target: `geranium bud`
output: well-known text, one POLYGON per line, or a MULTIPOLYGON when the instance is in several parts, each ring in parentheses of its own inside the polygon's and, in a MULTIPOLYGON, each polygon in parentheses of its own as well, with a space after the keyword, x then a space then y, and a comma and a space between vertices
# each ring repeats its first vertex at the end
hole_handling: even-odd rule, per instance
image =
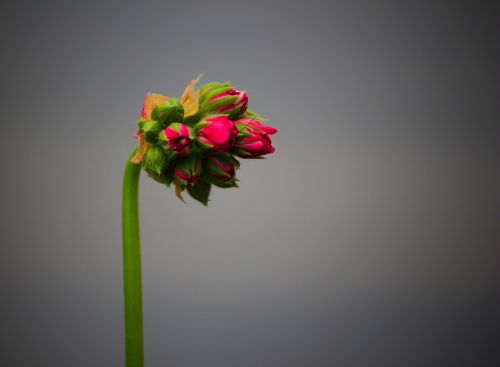
POLYGON ((174 153, 180 156, 186 156, 190 152, 192 148, 193 134, 192 130, 187 126, 181 123, 174 122, 161 132, 159 136, 159 141, 163 148, 167 153, 174 153))
POLYGON ((187 185, 192 185, 198 181, 202 168, 202 163, 200 159, 196 157, 192 156, 188 158, 179 159, 176 163, 174 170, 174 181, 182 191, 187 185))
POLYGON ((230 155, 215 155, 208 157, 205 167, 206 167, 206 176, 209 181, 215 185, 221 187, 233 187, 237 186, 235 176, 236 171, 239 167, 239 162, 230 155))
POLYGON ((163 126, 163 128, 167 127, 170 123, 177 122, 182 122, 184 115, 184 108, 179 99, 175 98, 170 98, 164 103, 159 105, 153 110, 152 115, 152 119, 160 122, 163 126))
POLYGON ((152 143, 156 142, 159 134, 163 127, 162 126, 160 122, 155 120, 139 120, 138 125, 139 130, 142 134, 144 138, 148 143, 152 143))
POLYGON ((248 102, 248 98, 245 92, 234 89, 221 88, 223 89, 218 91, 216 95, 211 95, 215 92, 210 93, 200 104, 200 110, 204 113, 223 113, 235 118, 242 114, 246 110, 248 102))
POLYGON ((151 120, 153 111, 157 106, 162 104, 166 102, 169 98, 160 94, 152 93, 148 93, 144 98, 143 106, 141 112, 140 116, 140 120, 151 120))
POLYGON ((235 122, 239 132, 234 146, 233 153, 243 158, 255 158, 267 154, 273 153, 275 149, 272 145, 271 139, 269 135, 276 133, 278 131, 273 127, 265 125, 258 121, 247 119, 240 119, 235 122))
POLYGON ((154 178, 161 182, 162 182, 161 177, 163 169, 167 166, 168 158, 161 148, 155 145, 148 146, 148 148, 142 160, 142 164, 144 169, 154 178))
POLYGON ((229 82, 220 83, 218 82, 214 82, 210 83, 207 83, 203 85, 198 89, 199 97, 199 104, 203 103, 208 99, 218 94, 225 92, 229 90, 234 89, 230 84, 229 82))
POLYGON ((218 115, 220 116, 208 116, 201 120, 195 127, 197 141, 204 147, 218 152, 228 152, 233 147, 238 131, 233 121, 232 121, 226 116, 218 115))

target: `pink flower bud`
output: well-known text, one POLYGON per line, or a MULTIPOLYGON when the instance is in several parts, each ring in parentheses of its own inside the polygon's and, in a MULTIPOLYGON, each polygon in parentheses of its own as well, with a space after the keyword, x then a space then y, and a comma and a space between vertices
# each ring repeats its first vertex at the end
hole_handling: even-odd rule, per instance
POLYGON ((183 159, 178 161, 174 169, 174 179, 177 185, 179 185, 181 189, 188 185, 194 184, 198 181, 202 168, 202 164, 200 160, 193 157, 188 158, 190 159, 183 159))
POLYGON ((255 158, 267 154, 273 153, 275 149, 272 145, 271 139, 269 135, 276 133, 278 130, 270 126, 264 125, 258 121, 249 119, 240 119, 235 122, 239 132, 234 147, 234 154, 235 154, 243 158, 255 158))
POLYGON ((171 123, 169 127, 165 129, 160 133, 159 140, 165 151, 170 152, 175 152, 179 156, 185 156, 191 151, 192 145, 193 135, 191 129, 187 126, 181 123, 171 123))
POLYGON ((216 104, 217 101, 222 101, 223 99, 230 102, 215 109, 215 113, 225 113, 230 114, 234 113, 238 115, 242 113, 246 110, 248 102, 248 98, 246 92, 234 89, 219 94, 211 98, 209 102, 216 104))
POLYGON ((241 114, 246 111, 248 102, 247 94, 243 91, 239 91, 228 85, 222 85, 218 87, 202 87, 200 95, 200 111, 207 114, 215 114, 219 113, 228 115, 236 119, 241 114))
POLYGON ((233 147, 238 131, 233 121, 231 121, 227 116, 208 116, 203 119, 197 124, 195 128, 197 132, 197 141, 205 147, 218 152, 228 152, 233 147))

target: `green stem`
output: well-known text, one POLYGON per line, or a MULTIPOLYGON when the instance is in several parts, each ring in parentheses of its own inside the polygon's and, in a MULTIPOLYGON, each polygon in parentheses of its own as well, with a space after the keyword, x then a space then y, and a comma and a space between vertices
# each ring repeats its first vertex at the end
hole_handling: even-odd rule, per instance
POLYGON ((126 367, 143 367, 143 329, 142 306, 141 256, 140 251, 140 235, 138 205, 138 190, 141 165, 137 164, 131 163, 129 158, 126 166, 123 180, 122 205, 122 224, 123 258, 124 300, 125 322, 125 341, 126 367))

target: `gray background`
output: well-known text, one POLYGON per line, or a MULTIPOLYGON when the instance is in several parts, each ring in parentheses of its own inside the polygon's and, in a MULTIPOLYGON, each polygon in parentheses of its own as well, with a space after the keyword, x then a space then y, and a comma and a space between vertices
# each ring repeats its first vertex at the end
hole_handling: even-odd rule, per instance
POLYGON ((178 201, 172 191, 143 176, 141 182, 146 366, 286 367, 303 366, 498 366, 500 362, 498 202, 496 172, 499 72, 498 12, 485 2, 434 1, 430 2, 226 1, 213 0, 165 2, 4 2, 1 6, 1 61, 2 161, 0 237, 0 366, 123 366, 120 218, 121 179, 124 163, 135 144, 132 135, 144 93, 151 91, 178 96, 187 82, 203 71, 206 81, 230 81, 249 92, 251 106, 280 130, 274 139, 276 153, 264 161, 242 161, 240 189, 214 190, 208 209, 191 200, 187 205, 178 201))

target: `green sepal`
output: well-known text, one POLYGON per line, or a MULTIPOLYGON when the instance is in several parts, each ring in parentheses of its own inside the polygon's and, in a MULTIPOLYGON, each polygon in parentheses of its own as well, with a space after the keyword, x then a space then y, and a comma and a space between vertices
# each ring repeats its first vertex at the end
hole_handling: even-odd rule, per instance
POLYGON ((219 88, 224 87, 230 86, 230 82, 209 82, 211 83, 206 83, 200 86, 198 90, 200 95, 202 94, 206 94, 208 91, 219 88))
POLYGON ((164 184, 168 187, 170 187, 171 184, 174 180, 173 168, 172 170, 170 166, 168 169, 164 169, 162 172, 161 177, 164 184))
POLYGON ((153 173, 160 177, 161 177, 162 172, 166 167, 168 163, 168 157, 161 148, 155 145, 148 146, 148 148, 142 160, 142 165, 145 170, 149 173, 153 173))
POLYGON ((229 90, 233 89, 233 88, 228 81, 224 83, 208 83, 204 85, 199 88, 199 98, 198 102, 201 104, 199 105, 203 104, 209 99, 217 95, 218 94, 223 93, 229 90))
MULTIPOLYGON (((209 157, 205 162, 205 166, 204 173, 205 171, 204 179, 218 187, 223 188, 238 187, 236 181, 238 181, 233 175, 233 177, 228 173, 218 167, 209 157), (222 179, 215 176, 223 176, 227 179, 222 179)), ((240 162, 231 155, 229 154, 214 154, 212 157, 217 160, 221 163, 226 164, 228 163, 234 165, 236 170, 240 168, 240 162)))
POLYGON ((201 119, 202 115, 203 114, 199 112, 195 114, 187 117, 185 118, 183 123, 188 126, 191 127, 195 125, 201 119))
POLYGON ((184 113, 184 109, 179 99, 175 98, 169 98, 165 103, 158 106, 153 110, 152 115, 152 119, 159 121, 165 129, 171 122, 183 122, 184 113))
POLYGON ((226 85, 216 88, 210 90, 205 93, 200 93, 199 99, 198 103, 199 101, 200 110, 204 110, 206 106, 205 106, 208 102, 211 106, 214 101, 210 101, 210 99, 222 93, 224 93, 232 89, 235 89, 231 86, 229 85, 226 85))
POLYGON ((208 176, 206 177, 207 181, 216 186, 220 188, 233 188, 231 187, 239 188, 238 183, 237 185, 237 181, 239 180, 235 179, 231 181, 224 181, 218 180, 215 178, 208 176))
POLYGON ((146 141, 150 143, 155 143, 157 140, 159 134, 162 130, 163 128, 161 124, 161 123, 155 120, 140 120, 138 123, 139 130, 142 134, 145 140, 146 141))
POLYGON ((266 157, 264 156, 251 157, 251 154, 242 149, 234 147, 231 151, 231 153, 241 158, 246 159, 266 159, 266 157))
POLYGON ((260 122, 264 122, 268 120, 262 117, 258 114, 252 111, 247 109, 246 111, 239 116, 239 118, 244 119, 248 119, 255 120, 260 122))
POLYGON ((209 205, 208 204, 211 187, 210 183, 203 180, 199 180, 199 181, 192 185, 187 185, 187 190, 190 196, 201 203, 205 206, 209 205))
MULTIPOLYGON (((227 95, 229 96, 222 97, 210 102, 204 109, 202 108, 205 112, 211 112, 216 111, 226 106, 230 105, 234 103, 238 100, 239 97, 235 95, 227 95)), ((233 114, 233 110, 225 112, 225 114, 233 114)), ((238 111, 241 107, 237 107, 238 111)))
POLYGON ((238 131, 237 137, 240 138, 252 136, 255 134, 249 132, 247 129, 248 125, 242 123, 236 122, 235 124, 238 131))

